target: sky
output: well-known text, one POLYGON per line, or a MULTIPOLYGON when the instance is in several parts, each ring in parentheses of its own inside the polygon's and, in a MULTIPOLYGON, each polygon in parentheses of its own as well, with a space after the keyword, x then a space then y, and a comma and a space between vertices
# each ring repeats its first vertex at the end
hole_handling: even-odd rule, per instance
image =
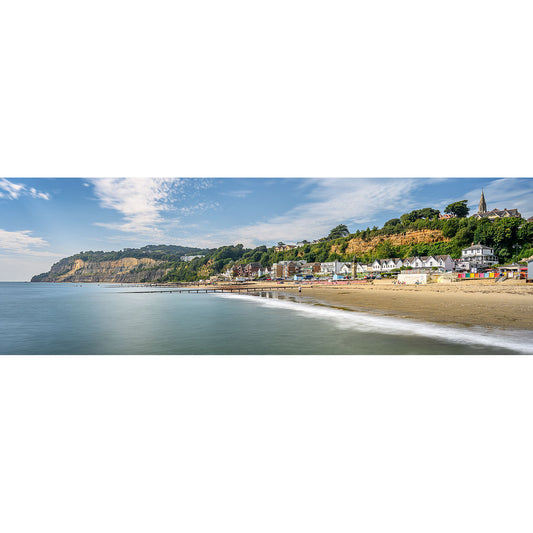
POLYGON ((234 178, 0 178, 0 281, 28 281, 33 275, 50 270, 50 266, 64 257, 88 250, 119 250, 126 247, 139 247, 149 244, 173 244, 197 247, 213 247, 241 243, 248 247, 317 239, 326 235, 338 224, 346 224, 351 232, 384 223, 414 209, 432 207, 443 211, 450 202, 466 199, 472 213, 476 213, 483 188, 488 209, 517 208, 525 219, 533 215, 533 178, 234 178))

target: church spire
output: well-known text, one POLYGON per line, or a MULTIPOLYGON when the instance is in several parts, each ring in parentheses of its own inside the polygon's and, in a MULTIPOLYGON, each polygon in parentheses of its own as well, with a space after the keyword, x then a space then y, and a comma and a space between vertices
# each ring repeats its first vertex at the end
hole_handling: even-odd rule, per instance
POLYGON ((478 212, 481 213, 485 213, 487 212, 487 208, 485 199, 483 191, 483 188, 482 190, 481 197, 479 205, 479 208, 478 212))

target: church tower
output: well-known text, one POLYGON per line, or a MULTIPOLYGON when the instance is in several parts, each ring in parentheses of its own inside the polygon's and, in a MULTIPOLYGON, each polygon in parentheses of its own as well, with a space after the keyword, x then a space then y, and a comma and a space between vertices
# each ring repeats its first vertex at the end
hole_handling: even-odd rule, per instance
POLYGON ((487 208, 485 199, 484 194, 482 189, 482 192, 479 205, 478 213, 485 213, 487 212, 487 208))

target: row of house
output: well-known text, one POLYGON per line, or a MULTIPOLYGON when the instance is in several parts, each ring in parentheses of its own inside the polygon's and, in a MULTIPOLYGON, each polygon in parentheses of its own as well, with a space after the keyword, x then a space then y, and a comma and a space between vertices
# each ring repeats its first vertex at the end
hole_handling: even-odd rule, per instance
POLYGON ((426 269, 436 268, 447 271, 456 270, 467 270, 491 267, 499 262, 499 258, 495 254, 493 248, 478 243, 462 250, 461 258, 457 260, 452 259, 450 255, 442 255, 415 257, 409 257, 405 259, 391 259, 375 260, 373 263, 366 265, 359 263, 355 263, 355 273, 382 272, 389 272, 392 270, 401 268, 426 269))
POLYGON ((245 265, 237 264, 229 268, 224 274, 227 278, 252 278, 266 275, 275 278, 288 278, 296 276, 330 277, 337 276, 352 276, 372 274, 387 272, 403 268, 422 269, 438 269, 442 271, 463 270, 490 267, 498 262, 498 258, 494 253, 493 249, 478 243, 462 250, 462 257, 458 260, 452 259, 450 255, 419 256, 409 257, 405 259, 394 258, 382 259, 377 259, 368 264, 337 261, 327 262, 313 262, 309 263, 304 260, 292 261, 283 261, 273 264, 271 268, 264 267, 259 263, 250 263, 245 265))
POLYGON ((352 262, 346 262, 337 261, 329 262, 315 262, 309 263, 303 260, 298 261, 281 261, 272 265, 271 275, 276 278, 280 277, 307 276, 312 276, 317 277, 339 275, 350 275, 352 272, 352 262))

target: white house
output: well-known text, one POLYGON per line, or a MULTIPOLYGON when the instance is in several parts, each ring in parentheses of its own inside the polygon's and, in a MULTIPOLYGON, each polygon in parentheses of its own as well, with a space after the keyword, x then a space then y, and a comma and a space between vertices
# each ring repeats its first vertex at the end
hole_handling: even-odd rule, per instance
POLYGON ((347 275, 351 275, 352 273, 352 267, 351 263, 345 263, 347 262, 343 263, 340 269, 340 274, 347 275))
POLYGON ((487 246, 482 245, 478 243, 462 250, 462 254, 461 259, 462 262, 474 263, 479 266, 491 266, 498 263, 498 257, 494 253, 493 249, 487 246))
POLYGON ((371 272, 371 265, 361 263, 357 262, 356 264, 355 262, 355 274, 367 274, 370 270, 371 272))
POLYGON ((341 262, 336 260, 337 261, 329 262, 325 262, 321 263, 321 269, 320 274, 323 275, 330 275, 339 274, 341 268, 344 263, 341 262))
POLYGON ((399 267, 396 266, 396 260, 394 259, 389 259, 384 261, 386 261, 386 269, 389 271, 399 267))
POLYGON ((420 258, 423 262, 425 268, 430 268, 434 267, 437 268, 440 266, 438 261, 435 257, 431 256, 425 256, 420 258))
POLYGON ((377 272, 381 272, 382 270, 382 266, 381 261, 376 259, 371 265, 372 271, 377 272))
POLYGON ((412 258, 412 261, 410 261, 410 266, 413 268, 423 268, 425 267, 425 263, 419 256, 412 258))
POLYGON ((450 255, 439 255, 435 256, 435 258, 438 262, 439 263, 438 267, 445 269, 446 271, 450 271, 454 269, 455 267, 455 262, 451 257, 450 255))

